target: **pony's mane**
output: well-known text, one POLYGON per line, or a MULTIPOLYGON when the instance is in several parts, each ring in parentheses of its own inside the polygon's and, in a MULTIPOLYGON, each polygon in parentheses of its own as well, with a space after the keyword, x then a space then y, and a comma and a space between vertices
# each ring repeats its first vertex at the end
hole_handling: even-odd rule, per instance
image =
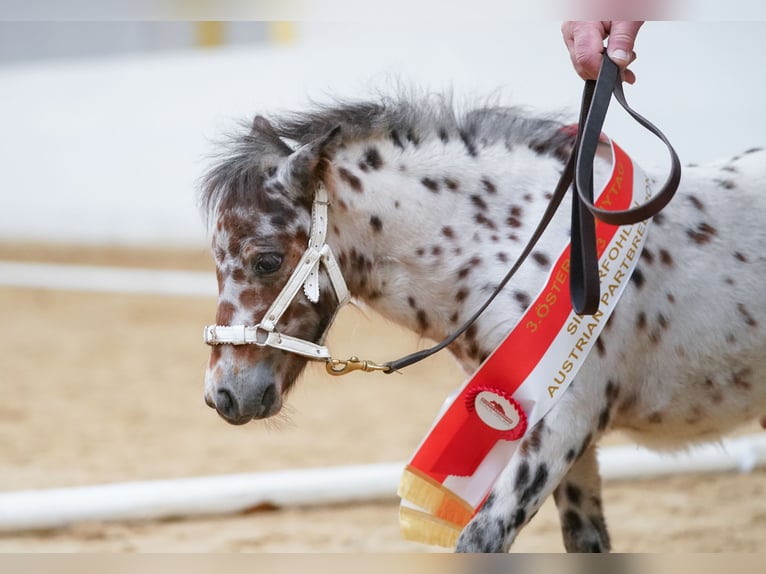
POLYGON ((421 96, 390 96, 380 95, 375 101, 358 101, 336 100, 331 103, 315 105, 308 112, 291 112, 271 119, 278 135, 299 144, 304 144, 324 135, 337 126, 341 126, 345 143, 350 143, 354 141, 384 137, 401 138, 401 142, 418 143, 432 137, 474 139, 478 145, 504 141, 510 144, 535 144, 553 137, 562 123, 551 117, 535 116, 520 107, 503 106, 487 100, 479 105, 456 107, 450 94, 433 94, 421 96))
MULTIPOLYGON (((278 136, 298 146, 314 141, 340 125, 344 144, 367 139, 390 138, 399 146, 415 145, 432 138, 461 140, 469 153, 474 156, 484 146, 502 142, 509 148, 524 144, 539 153, 552 154, 563 159, 572 143, 572 134, 561 130, 562 124, 557 118, 533 115, 519 107, 509 107, 488 103, 462 111, 458 110, 449 95, 436 94, 422 97, 382 96, 373 101, 337 100, 329 104, 317 105, 307 112, 290 112, 268 118, 278 136)), ((223 153, 218 156, 218 161, 202 180, 201 205, 209 220, 222 205, 252 204, 259 200, 253 190, 260 187, 284 150, 269 134, 251 131, 249 124, 247 130, 231 135, 222 144, 223 153)))

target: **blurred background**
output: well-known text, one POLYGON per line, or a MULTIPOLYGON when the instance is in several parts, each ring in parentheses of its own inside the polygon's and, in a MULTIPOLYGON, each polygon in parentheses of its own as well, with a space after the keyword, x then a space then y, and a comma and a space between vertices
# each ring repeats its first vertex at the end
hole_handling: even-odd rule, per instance
MULTIPOLYGON (((0 492, 124 481, 406 460, 420 441, 445 397, 463 379, 449 359, 438 357, 395 378, 355 375, 338 382, 311 368, 291 398, 289 415, 270 425, 227 426, 202 402, 202 382, 207 355, 200 332, 215 314, 215 272, 207 253, 208 235, 197 208, 197 185, 224 134, 255 115, 297 110, 335 97, 360 98, 402 90, 451 91, 458 106, 491 100, 575 118, 583 85, 572 69, 556 21, 468 18, 464 20, 298 21, 0 21, 0 385, 0 492), (121 275, 114 270, 174 272, 169 275, 121 275), (163 295, 152 289, 162 280, 171 285, 163 295)), ((640 32, 634 69, 639 82, 625 91, 631 104, 665 131, 686 165, 730 157, 766 141, 763 109, 766 81, 755 63, 766 50, 766 22, 648 22, 640 32)), ((310 510, 294 509, 196 521, 172 520, 110 524, 87 522, 52 531, 0 533, 0 551, 108 550, 113 551, 390 551, 431 550, 399 540, 395 500, 310 510)), ((616 551, 749 551, 766 549, 766 474, 688 476, 606 485, 605 502, 616 551), (658 503, 647 509, 645 492, 650 490, 658 503)), ((330 348, 383 361, 426 344, 365 312, 348 309, 331 333, 330 348)), ((663 148, 613 108, 605 130, 646 167, 664 167, 663 148)), ((555 510, 548 503, 519 540, 516 550, 562 551, 555 510)))
MULTIPOLYGON (((575 116, 582 88, 561 41, 558 22, 471 21, 333 22, 0 22, 0 126, 3 190, 0 202, 0 240, 50 239, 94 243, 195 246, 206 243, 195 203, 195 186, 218 139, 238 121, 256 114, 304 108, 312 101, 326 101, 332 97, 368 97, 378 91, 391 92, 401 86, 433 91, 452 90, 459 105, 494 97, 503 102, 575 116)), ((764 23, 709 23, 657 22, 646 25, 639 36, 636 86, 626 89, 630 103, 667 132, 684 162, 703 162, 735 154, 762 141, 763 126, 760 95, 764 93, 764 77, 754 72, 752 58, 763 51, 764 23)), ((607 130, 618 142, 632 150, 646 167, 665 161, 663 149, 614 109, 607 130)))

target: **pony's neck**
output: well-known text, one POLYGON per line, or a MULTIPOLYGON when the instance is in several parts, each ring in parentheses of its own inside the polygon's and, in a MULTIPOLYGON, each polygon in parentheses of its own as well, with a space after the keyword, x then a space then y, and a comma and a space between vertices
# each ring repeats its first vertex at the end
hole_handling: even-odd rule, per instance
MULTIPOLYGON (((432 339, 440 340, 460 325, 484 301, 520 253, 548 200, 562 167, 558 159, 523 146, 508 147, 501 142, 472 151, 459 139, 444 141, 438 138, 420 142, 381 139, 350 144, 338 152, 327 181, 331 197, 329 241, 336 253, 352 293, 386 317, 432 339)), ((474 368, 505 336, 541 283, 550 261, 559 253, 541 251, 528 272, 520 274, 520 279, 500 304, 494 304, 452 351, 467 369, 474 368)))

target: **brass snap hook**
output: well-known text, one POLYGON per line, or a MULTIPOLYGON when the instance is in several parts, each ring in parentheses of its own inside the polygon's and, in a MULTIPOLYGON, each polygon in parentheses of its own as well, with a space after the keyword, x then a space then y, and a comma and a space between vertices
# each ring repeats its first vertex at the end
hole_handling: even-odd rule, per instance
POLYGON ((385 372, 390 370, 389 366, 379 364, 366 360, 361 360, 357 357, 353 356, 347 360, 329 359, 326 363, 326 370, 328 374, 335 376, 339 376, 347 374, 351 372, 360 370, 366 372, 378 371, 385 372))

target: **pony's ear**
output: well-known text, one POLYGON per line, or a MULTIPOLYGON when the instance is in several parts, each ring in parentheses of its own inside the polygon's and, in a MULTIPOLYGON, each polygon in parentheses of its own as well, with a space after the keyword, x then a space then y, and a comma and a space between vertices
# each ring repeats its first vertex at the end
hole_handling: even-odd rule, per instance
POLYGON ((258 115, 254 119, 251 126, 251 134, 258 135, 273 145, 280 155, 289 155, 294 151, 280 138, 271 124, 265 117, 258 115))
POLYGON ((302 146, 291 155, 288 160, 288 170, 290 182, 294 187, 313 195, 313 183, 323 178, 325 170, 341 143, 342 138, 341 127, 338 125, 313 141, 302 146))

